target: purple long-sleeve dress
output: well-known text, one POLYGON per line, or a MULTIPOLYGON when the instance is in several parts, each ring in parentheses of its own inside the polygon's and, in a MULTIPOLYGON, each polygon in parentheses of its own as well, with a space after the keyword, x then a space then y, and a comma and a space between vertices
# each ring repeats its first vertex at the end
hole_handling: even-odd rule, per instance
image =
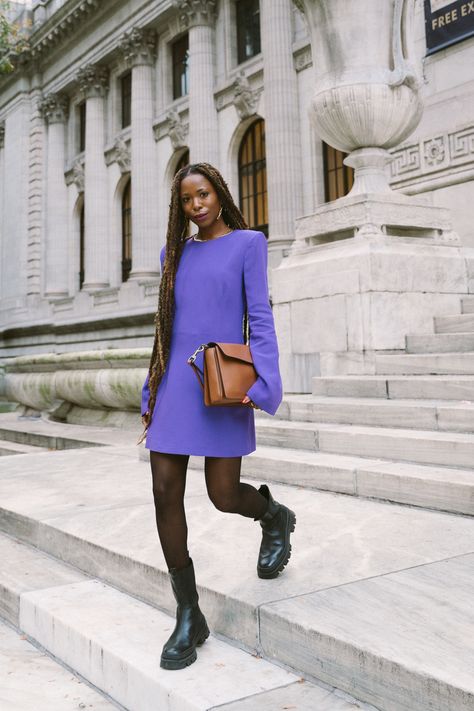
MULTIPOLYGON (((163 377, 159 385, 153 414, 144 446, 151 450, 168 453, 223 457, 242 456, 256 449, 254 411, 250 406, 204 406, 202 389, 187 359, 201 343, 214 342, 243 343, 242 323, 246 302, 248 307, 250 330, 250 348, 258 378, 247 393, 256 405, 273 416, 282 400, 282 383, 278 364, 279 352, 268 293, 267 270, 267 243, 264 233, 252 230, 236 230, 207 242, 188 240, 184 247, 176 276, 175 291, 175 307, 169 360, 163 377)), ((147 411, 149 392, 147 375, 142 391, 141 414, 147 411)), ((196 362, 202 370, 202 352, 196 362)), ((164 247, 159 255, 163 266, 164 247)))

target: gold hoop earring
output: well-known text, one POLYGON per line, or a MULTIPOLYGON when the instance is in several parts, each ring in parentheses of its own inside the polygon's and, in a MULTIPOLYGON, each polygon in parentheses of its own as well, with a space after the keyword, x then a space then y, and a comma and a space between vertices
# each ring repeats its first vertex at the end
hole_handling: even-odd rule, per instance
POLYGON ((223 209, 221 205, 221 207, 220 210, 216 219, 216 221, 220 219, 222 212, 223 209))

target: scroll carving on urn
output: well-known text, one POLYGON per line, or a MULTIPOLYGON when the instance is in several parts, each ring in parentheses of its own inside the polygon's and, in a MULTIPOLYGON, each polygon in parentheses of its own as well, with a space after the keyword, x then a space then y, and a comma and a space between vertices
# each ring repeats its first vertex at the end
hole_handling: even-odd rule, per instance
POLYGON ((393 148, 409 136, 419 123, 422 113, 422 103, 415 69, 412 31, 414 19, 414 0, 363 0, 357 3, 344 0, 299 0, 298 7, 303 6, 311 34, 313 59, 316 70, 316 84, 310 107, 310 117, 321 138, 333 147, 350 154, 344 162, 355 168, 355 181, 351 194, 390 192, 385 166, 391 159, 388 149, 393 148))

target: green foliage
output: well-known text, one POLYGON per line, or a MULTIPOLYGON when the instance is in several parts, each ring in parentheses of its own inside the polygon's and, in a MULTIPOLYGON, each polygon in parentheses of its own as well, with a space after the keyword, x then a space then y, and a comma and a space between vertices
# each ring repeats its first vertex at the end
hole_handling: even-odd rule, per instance
POLYGON ((13 58, 22 52, 29 46, 25 34, 25 30, 27 30, 27 24, 23 23, 9 21, 8 12, 10 8, 9 4, 7 0, 0 0, 0 74, 7 74, 14 70, 13 58))

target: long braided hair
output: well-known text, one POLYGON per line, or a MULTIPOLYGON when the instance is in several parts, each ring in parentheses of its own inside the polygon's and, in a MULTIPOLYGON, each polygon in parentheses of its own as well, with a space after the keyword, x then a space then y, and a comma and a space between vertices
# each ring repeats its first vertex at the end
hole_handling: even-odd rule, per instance
MULTIPOLYGON (((198 173, 204 176, 213 185, 222 207, 222 217, 225 223, 233 229, 244 229, 248 227, 241 212, 234 202, 227 185, 219 171, 209 163, 202 162, 185 166, 177 172, 172 182, 165 255, 161 280, 159 289, 158 308, 155 317, 155 338, 149 368, 149 377, 148 424, 151 420, 156 400, 157 390, 165 371, 169 356, 174 312, 174 291, 176 274, 187 235, 189 223, 181 206, 180 195, 180 188, 182 180, 189 175, 198 173)), ((244 334, 248 331, 247 313, 244 325, 244 334)))

